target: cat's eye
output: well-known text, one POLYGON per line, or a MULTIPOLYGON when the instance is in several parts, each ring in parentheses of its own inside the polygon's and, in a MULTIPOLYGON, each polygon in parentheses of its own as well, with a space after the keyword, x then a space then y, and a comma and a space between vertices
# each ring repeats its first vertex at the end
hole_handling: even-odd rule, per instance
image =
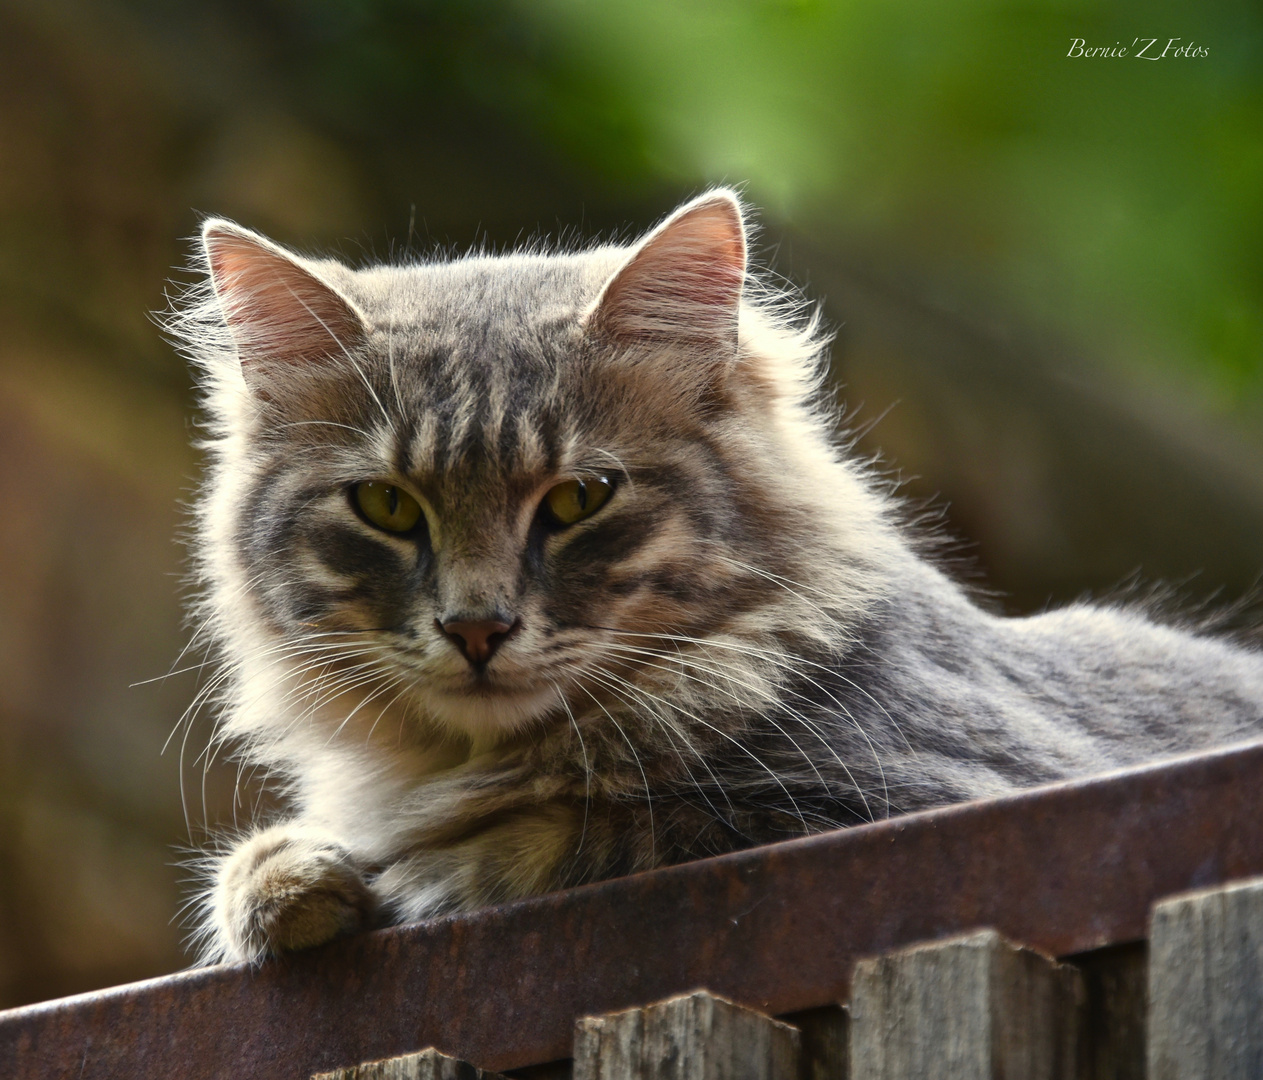
POLYGON ((545 502, 552 516, 562 525, 571 525, 595 513, 607 500, 613 489, 613 484, 605 478, 589 478, 568 480, 551 488, 545 497, 545 502))
POLYGON ((422 513, 419 503, 409 494, 397 486, 379 482, 364 482, 354 486, 353 495, 356 504, 363 515, 370 523, 384 530, 396 533, 408 533, 417 525, 422 513))

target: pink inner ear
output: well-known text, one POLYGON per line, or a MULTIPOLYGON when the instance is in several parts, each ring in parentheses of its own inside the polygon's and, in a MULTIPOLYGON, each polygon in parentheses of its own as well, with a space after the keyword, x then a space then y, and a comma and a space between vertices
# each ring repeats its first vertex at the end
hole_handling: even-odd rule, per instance
POLYGON ((720 192, 685 207, 651 234, 631 260, 608 282, 591 318, 603 331, 619 339, 646 339, 663 338, 713 344, 717 342, 735 345, 739 307, 745 272, 746 246, 739 208, 733 196, 720 192))
POLYGON ((342 297, 294 261, 248 235, 230 229, 211 226, 204 238, 212 279, 247 372, 251 365, 269 360, 297 363, 339 354, 361 342, 365 330, 359 317, 342 297))

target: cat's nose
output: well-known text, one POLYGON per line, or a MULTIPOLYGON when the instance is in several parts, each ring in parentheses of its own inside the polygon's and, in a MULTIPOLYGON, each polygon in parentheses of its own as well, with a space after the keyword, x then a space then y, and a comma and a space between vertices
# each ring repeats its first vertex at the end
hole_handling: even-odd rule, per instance
POLYGON ((487 663, 500 646, 520 625, 520 619, 510 623, 494 619, 471 620, 459 617, 438 623, 441 631, 456 645, 471 664, 479 665, 487 663))

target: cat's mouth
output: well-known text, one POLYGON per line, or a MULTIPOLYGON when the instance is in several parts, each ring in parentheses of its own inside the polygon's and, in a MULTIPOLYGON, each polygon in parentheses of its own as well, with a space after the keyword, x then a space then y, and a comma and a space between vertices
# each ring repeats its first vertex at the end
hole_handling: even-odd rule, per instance
POLYGON ((526 683, 494 677, 484 672, 470 675, 462 684, 454 686, 426 686, 423 691, 426 707, 435 719, 479 741, 489 737, 506 736, 538 720, 556 709, 561 701, 558 690, 554 683, 526 683))
POLYGON ((505 698, 521 696, 524 692, 530 693, 538 688, 532 687, 524 687, 520 684, 512 683, 491 679, 484 673, 476 673, 472 678, 469 686, 457 693, 477 698, 505 698))

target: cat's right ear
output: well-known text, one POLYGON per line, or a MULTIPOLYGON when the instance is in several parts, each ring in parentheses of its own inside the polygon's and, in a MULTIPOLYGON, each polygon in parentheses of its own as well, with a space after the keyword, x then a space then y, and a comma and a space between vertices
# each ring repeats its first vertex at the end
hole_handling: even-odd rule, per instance
POLYGON ((585 326, 623 345, 669 342, 735 354, 747 253, 744 222, 739 199, 734 191, 720 188, 707 193, 680 207, 638 244, 628 259, 606 284, 584 320, 585 326))
POLYGON ((246 385, 258 396, 271 400, 275 383, 298 365, 351 353, 364 339, 366 325, 354 306, 289 252, 258 234, 223 219, 210 219, 203 224, 202 243, 213 289, 234 340, 246 385))

